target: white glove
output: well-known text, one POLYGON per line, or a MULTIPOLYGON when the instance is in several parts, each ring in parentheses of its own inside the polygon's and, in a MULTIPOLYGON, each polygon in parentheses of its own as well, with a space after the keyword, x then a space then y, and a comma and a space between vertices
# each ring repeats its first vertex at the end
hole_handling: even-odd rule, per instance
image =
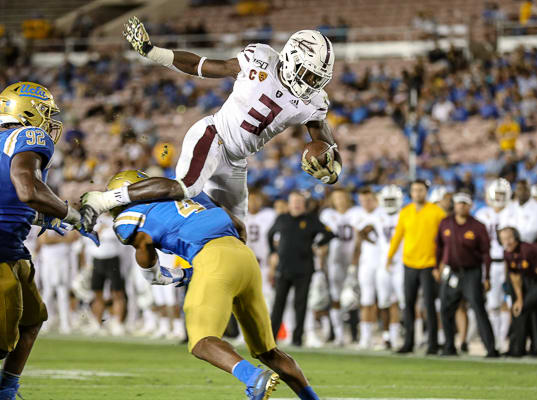
POLYGON ((93 191, 84 193, 81 197, 81 206, 80 210, 82 227, 88 232, 92 232, 99 215, 116 207, 129 204, 130 200, 127 186, 123 186, 123 187, 105 192, 93 191))

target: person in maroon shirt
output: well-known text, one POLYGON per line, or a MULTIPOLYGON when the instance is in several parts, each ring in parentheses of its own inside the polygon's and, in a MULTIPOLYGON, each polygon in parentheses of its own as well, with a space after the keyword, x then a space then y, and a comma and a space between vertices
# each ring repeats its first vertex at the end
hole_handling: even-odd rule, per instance
POLYGON ((495 348, 495 341, 491 325, 485 307, 484 291, 490 289, 489 274, 491 260, 490 255, 490 240, 485 226, 470 215, 472 200, 469 194, 460 192, 454 195, 454 215, 446 217, 440 224, 436 240, 437 247, 436 255, 442 281, 440 286, 441 316, 446 339, 442 355, 457 355, 454 342, 455 334, 455 314, 462 298, 466 299, 474 311, 477 320, 478 328, 481 338, 487 350, 487 357, 498 357, 499 355, 495 348), (485 279, 482 285, 482 268, 485 264, 485 279))
POLYGON ((515 294, 511 310, 513 315, 509 338, 509 348, 507 355, 515 357, 520 357, 526 354, 526 344, 527 332, 530 331, 530 324, 531 314, 537 310, 537 245, 521 242, 519 234, 515 227, 504 227, 499 232, 499 239, 504 249, 504 257, 508 274, 510 280, 515 294))

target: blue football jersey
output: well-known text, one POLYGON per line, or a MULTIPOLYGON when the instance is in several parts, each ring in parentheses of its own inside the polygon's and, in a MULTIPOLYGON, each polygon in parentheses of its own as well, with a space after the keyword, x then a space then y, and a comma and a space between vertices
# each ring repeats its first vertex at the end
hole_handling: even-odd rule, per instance
POLYGON ((42 168, 42 179, 46 180, 47 168, 54 151, 54 144, 50 136, 43 129, 32 127, 22 127, 0 131, 0 186, 2 193, 0 197, 0 261, 14 261, 20 259, 30 259, 30 254, 23 243, 29 233, 36 211, 19 200, 10 177, 11 159, 16 154, 31 151, 39 154, 43 157, 42 168))
POLYGON ((230 217, 223 209, 216 206, 205 193, 201 194, 193 198, 180 201, 172 201, 132 204, 118 215, 114 222, 114 229, 119 239, 125 244, 130 244, 136 232, 144 232, 152 238, 155 247, 167 253, 173 253, 183 258, 191 264, 193 259, 207 242, 220 237, 229 236, 239 237, 237 231, 230 217))

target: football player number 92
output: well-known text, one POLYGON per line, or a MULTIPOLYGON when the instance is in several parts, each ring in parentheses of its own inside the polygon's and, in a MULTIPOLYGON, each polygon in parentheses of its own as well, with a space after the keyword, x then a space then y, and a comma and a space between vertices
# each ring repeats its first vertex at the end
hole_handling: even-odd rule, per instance
POLYGON ((175 204, 179 214, 183 217, 186 218, 190 216, 191 214, 199 212, 205 210, 205 207, 198 203, 190 199, 184 199, 186 200, 176 201, 175 204))
POLYGON ((26 131, 27 143, 29 145, 40 145, 45 146, 46 144, 44 136, 45 135, 44 131, 40 131, 28 130, 26 131))

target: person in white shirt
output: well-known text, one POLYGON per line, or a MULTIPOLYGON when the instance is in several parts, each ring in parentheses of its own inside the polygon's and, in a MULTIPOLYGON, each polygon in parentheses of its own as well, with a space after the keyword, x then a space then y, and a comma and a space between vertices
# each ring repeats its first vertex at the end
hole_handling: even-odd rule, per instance
MULTIPOLYGON (((404 308, 404 285, 403 281, 404 273, 404 268, 402 260, 402 246, 394 256, 389 270, 381 267, 377 269, 376 282, 377 298, 380 315, 383 321, 383 340, 386 348, 397 348, 399 345, 400 315, 399 310, 404 308)), ((397 224, 400 210, 403 204, 403 192, 397 185, 388 185, 381 190, 379 195, 380 207, 385 213, 378 217, 381 234, 379 238, 382 255, 387 255, 389 249, 389 245, 397 224)), ((385 265, 386 260, 381 260, 381 265, 385 265)))
POLYGON ((97 333, 101 330, 101 325, 105 308, 105 303, 103 292, 107 280, 110 284, 110 288, 112 300, 112 318, 110 325, 110 331, 115 337, 124 334, 124 328, 122 322, 125 310, 125 282, 124 275, 121 270, 120 256, 121 254, 121 244, 117 239, 116 235, 113 229, 113 217, 107 213, 99 217, 95 230, 98 234, 101 242, 99 247, 88 241, 85 249, 89 257, 92 261, 93 267, 91 282, 91 289, 95 292, 95 297, 91 307, 95 320, 89 331, 97 333))
POLYGON ((500 226, 505 225, 509 225, 509 216, 507 207, 510 201, 512 194, 510 183, 506 179, 500 178, 491 182, 487 188, 486 193, 486 199, 488 206, 482 208, 478 210, 475 216, 478 220, 486 226, 491 242, 490 256, 492 260, 490 272, 490 289, 486 294, 486 307, 496 340, 497 346, 501 348, 507 338, 510 321, 510 312, 504 300, 505 294, 503 288, 503 284, 506 280, 506 276, 505 263, 503 257, 503 248, 499 242, 497 233, 500 226))
POLYGON ((360 188, 359 197, 360 206, 363 208, 353 223, 357 233, 352 263, 350 267, 350 271, 358 271, 358 281, 360 289, 360 339, 358 347, 362 349, 366 349, 371 348, 374 323, 376 319, 375 307, 376 297, 376 277, 377 269, 381 264, 382 252, 381 254, 380 238, 382 234, 381 229, 378 222, 378 218, 383 211, 378 206, 377 197, 370 187, 360 188))
POLYGON ((253 190, 249 192, 248 201, 248 211, 245 222, 247 233, 247 244, 253 251, 259 263, 261 269, 263 280, 263 292, 270 309, 273 298, 273 289, 269 277, 269 272, 270 268, 268 259, 270 252, 268 241, 268 232, 273 225, 277 215, 275 211, 271 208, 263 207, 264 201, 263 194, 257 190, 253 190))
POLYGON ((62 237, 53 231, 45 231, 37 240, 37 246, 40 257, 40 274, 43 287, 43 299, 49 311, 49 320, 45 323, 44 330, 46 331, 50 330, 50 325, 57 317, 59 321, 59 333, 63 334, 67 334, 71 333, 70 319, 70 309, 69 294, 71 278, 71 244, 79 238, 73 230, 62 237), (56 301, 57 309, 53 308, 54 296, 56 301))
POLYGON ((350 195, 346 189, 338 188, 331 193, 329 198, 331 207, 323 210, 320 214, 320 218, 321 222, 330 228, 337 237, 330 242, 327 263, 327 269, 329 280, 330 296, 332 301, 332 305, 330 309, 330 317, 334 327, 334 344, 338 346, 343 345, 344 324, 340 301, 340 297, 347 274, 348 266, 352 264, 352 258, 354 250, 355 234, 352 223, 356 218, 361 209, 354 205, 350 195))
POLYGON ((520 234, 521 241, 532 243, 537 242, 537 201, 532 198, 531 195, 530 186, 527 180, 520 180, 516 182, 515 195, 515 199, 509 206, 508 211, 513 219, 511 220, 511 224, 515 226, 520 234))

